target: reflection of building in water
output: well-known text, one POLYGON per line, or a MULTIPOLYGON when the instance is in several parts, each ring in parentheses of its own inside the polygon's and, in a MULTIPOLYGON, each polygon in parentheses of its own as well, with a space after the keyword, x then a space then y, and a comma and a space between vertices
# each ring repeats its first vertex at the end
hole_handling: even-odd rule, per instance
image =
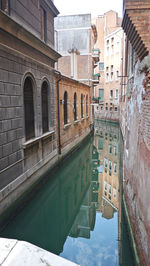
POLYGON ((102 216, 108 219, 112 218, 115 211, 118 210, 119 204, 119 197, 118 193, 119 187, 119 181, 118 177, 119 171, 119 158, 118 156, 119 130, 118 126, 113 125, 104 123, 99 124, 97 120, 96 122, 95 127, 95 146, 97 149, 98 154, 98 158, 100 161, 100 167, 98 167, 99 177, 99 182, 100 186, 99 193, 99 197, 98 201, 99 203, 98 210, 102 212, 102 216))
POLYGON ((91 187, 90 187, 86 194, 77 216, 73 225, 70 232, 70 236, 75 238, 77 237, 90 238, 90 231, 93 231, 95 223, 96 213, 96 209, 92 202, 92 198, 91 187))
POLYGON ((98 167, 100 167, 99 154, 97 151, 97 148, 93 145, 92 153, 92 157, 91 176, 91 185, 86 195, 80 208, 80 210, 77 216, 70 232, 70 236, 73 237, 77 237, 90 238, 90 231, 94 230, 96 214, 96 210, 98 206, 99 183, 98 176, 98 167))

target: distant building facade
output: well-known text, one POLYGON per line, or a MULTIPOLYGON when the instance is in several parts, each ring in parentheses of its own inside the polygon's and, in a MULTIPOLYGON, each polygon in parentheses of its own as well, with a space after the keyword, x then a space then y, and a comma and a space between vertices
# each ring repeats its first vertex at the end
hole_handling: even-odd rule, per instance
POLYGON ((100 75, 100 80, 95 87, 94 92, 94 102, 96 103, 95 108, 95 116, 105 120, 114 120, 119 121, 119 110, 120 84, 120 80, 119 76, 121 76, 122 70, 122 50, 123 32, 121 28, 121 19, 115 11, 110 11, 96 18, 96 26, 98 34, 97 41, 95 47, 100 49, 100 60, 97 65, 94 72, 100 75))
POLYGON ((0 186, 1 212, 16 200, 46 169, 46 167, 50 167, 57 154, 56 123, 56 115, 54 77, 54 64, 60 56, 54 49, 54 18, 59 13, 55 6, 51 0, 39 1, 40 0, 30 1, 23 1, 13 0, 15 1, 2 0, 0 3, 0 63, 0 96, 1 100, 0 111, 0 186))
POLYGON ((149 199, 150 177, 150 100, 150 38, 149 34, 150 28, 150 1, 148 0, 141 1, 133 0, 124 0, 123 4, 124 12, 122 26, 127 37, 124 51, 125 55, 124 75, 125 77, 123 83, 127 85, 123 86, 121 106, 123 114, 125 113, 121 122, 121 126, 124 137, 124 193, 126 202, 128 209, 135 241, 136 243, 141 265, 150 265, 150 203, 149 199))
POLYGON ((82 15, 78 15, 60 16, 55 19, 55 48, 62 56, 58 61, 56 68, 64 75, 76 79, 89 85, 92 85, 93 66, 92 51, 94 47, 95 39, 98 36, 94 36, 97 34, 93 26, 91 26, 91 14, 84 14, 82 15))

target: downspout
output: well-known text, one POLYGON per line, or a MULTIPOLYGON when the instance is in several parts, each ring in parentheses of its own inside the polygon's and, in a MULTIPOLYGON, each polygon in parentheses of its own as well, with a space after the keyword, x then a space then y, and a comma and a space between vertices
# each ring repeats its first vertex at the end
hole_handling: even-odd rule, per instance
POLYGON ((58 117, 58 150, 59 156, 61 153, 61 144, 60 129, 60 115, 59 100, 59 82, 61 81, 62 77, 61 73, 59 71, 55 70, 55 73, 59 75, 59 79, 57 81, 57 103, 58 117))

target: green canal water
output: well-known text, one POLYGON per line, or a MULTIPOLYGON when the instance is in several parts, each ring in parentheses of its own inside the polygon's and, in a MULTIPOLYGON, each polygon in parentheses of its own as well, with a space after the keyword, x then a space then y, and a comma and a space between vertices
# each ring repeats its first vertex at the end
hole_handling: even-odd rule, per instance
POLYGON ((30 195, 27 202, 7 224, 0 233, 1 237, 17 239, 27 241, 70 260, 83 266, 105 266, 121 265, 130 266, 134 265, 126 227, 125 219, 122 206, 122 144, 119 126, 95 121, 95 132, 94 137, 89 138, 83 146, 70 157, 65 160, 53 173, 48 173, 44 176, 43 180, 30 195))

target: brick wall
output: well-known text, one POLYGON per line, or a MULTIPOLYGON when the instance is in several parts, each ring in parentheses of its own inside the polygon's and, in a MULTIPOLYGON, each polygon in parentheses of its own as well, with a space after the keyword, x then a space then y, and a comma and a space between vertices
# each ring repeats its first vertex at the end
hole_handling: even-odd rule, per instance
POLYGON ((132 86, 130 89, 130 94, 127 94, 126 99, 126 123, 125 132, 124 171, 124 176, 125 180, 124 187, 125 196, 127 203, 129 214, 136 243, 141 262, 141 266, 150 265, 150 256, 149 258, 150 250, 150 203, 149 199, 150 177, 150 145, 149 147, 150 139, 150 125, 149 121, 150 113, 150 92, 149 88, 150 82, 149 78, 150 74, 149 68, 145 73, 145 64, 142 60, 141 64, 138 60, 135 66, 134 73, 132 80, 132 86))
MULTIPOLYGON (((80 137, 85 135, 85 134, 90 132, 90 87, 84 84, 79 82, 63 76, 61 82, 60 80, 59 86, 60 100, 64 100, 64 92, 67 91, 68 95, 68 124, 64 126, 64 119, 63 102, 59 104, 60 106, 60 125, 61 145, 62 149, 66 147, 67 145, 72 143, 72 147, 74 142, 74 141, 80 137), (75 91, 77 94, 77 121, 74 121, 74 114, 73 109, 74 95, 75 91), (84 118, 81 118, 81 94, 85 95, 84 96, 84 100, 83 109, 84 118), (88 95, 88 117, 86 114, 86 95, 88 95)), ((58 78, 56 74, 55 78, 55 82, 56 84, 58 78)))

